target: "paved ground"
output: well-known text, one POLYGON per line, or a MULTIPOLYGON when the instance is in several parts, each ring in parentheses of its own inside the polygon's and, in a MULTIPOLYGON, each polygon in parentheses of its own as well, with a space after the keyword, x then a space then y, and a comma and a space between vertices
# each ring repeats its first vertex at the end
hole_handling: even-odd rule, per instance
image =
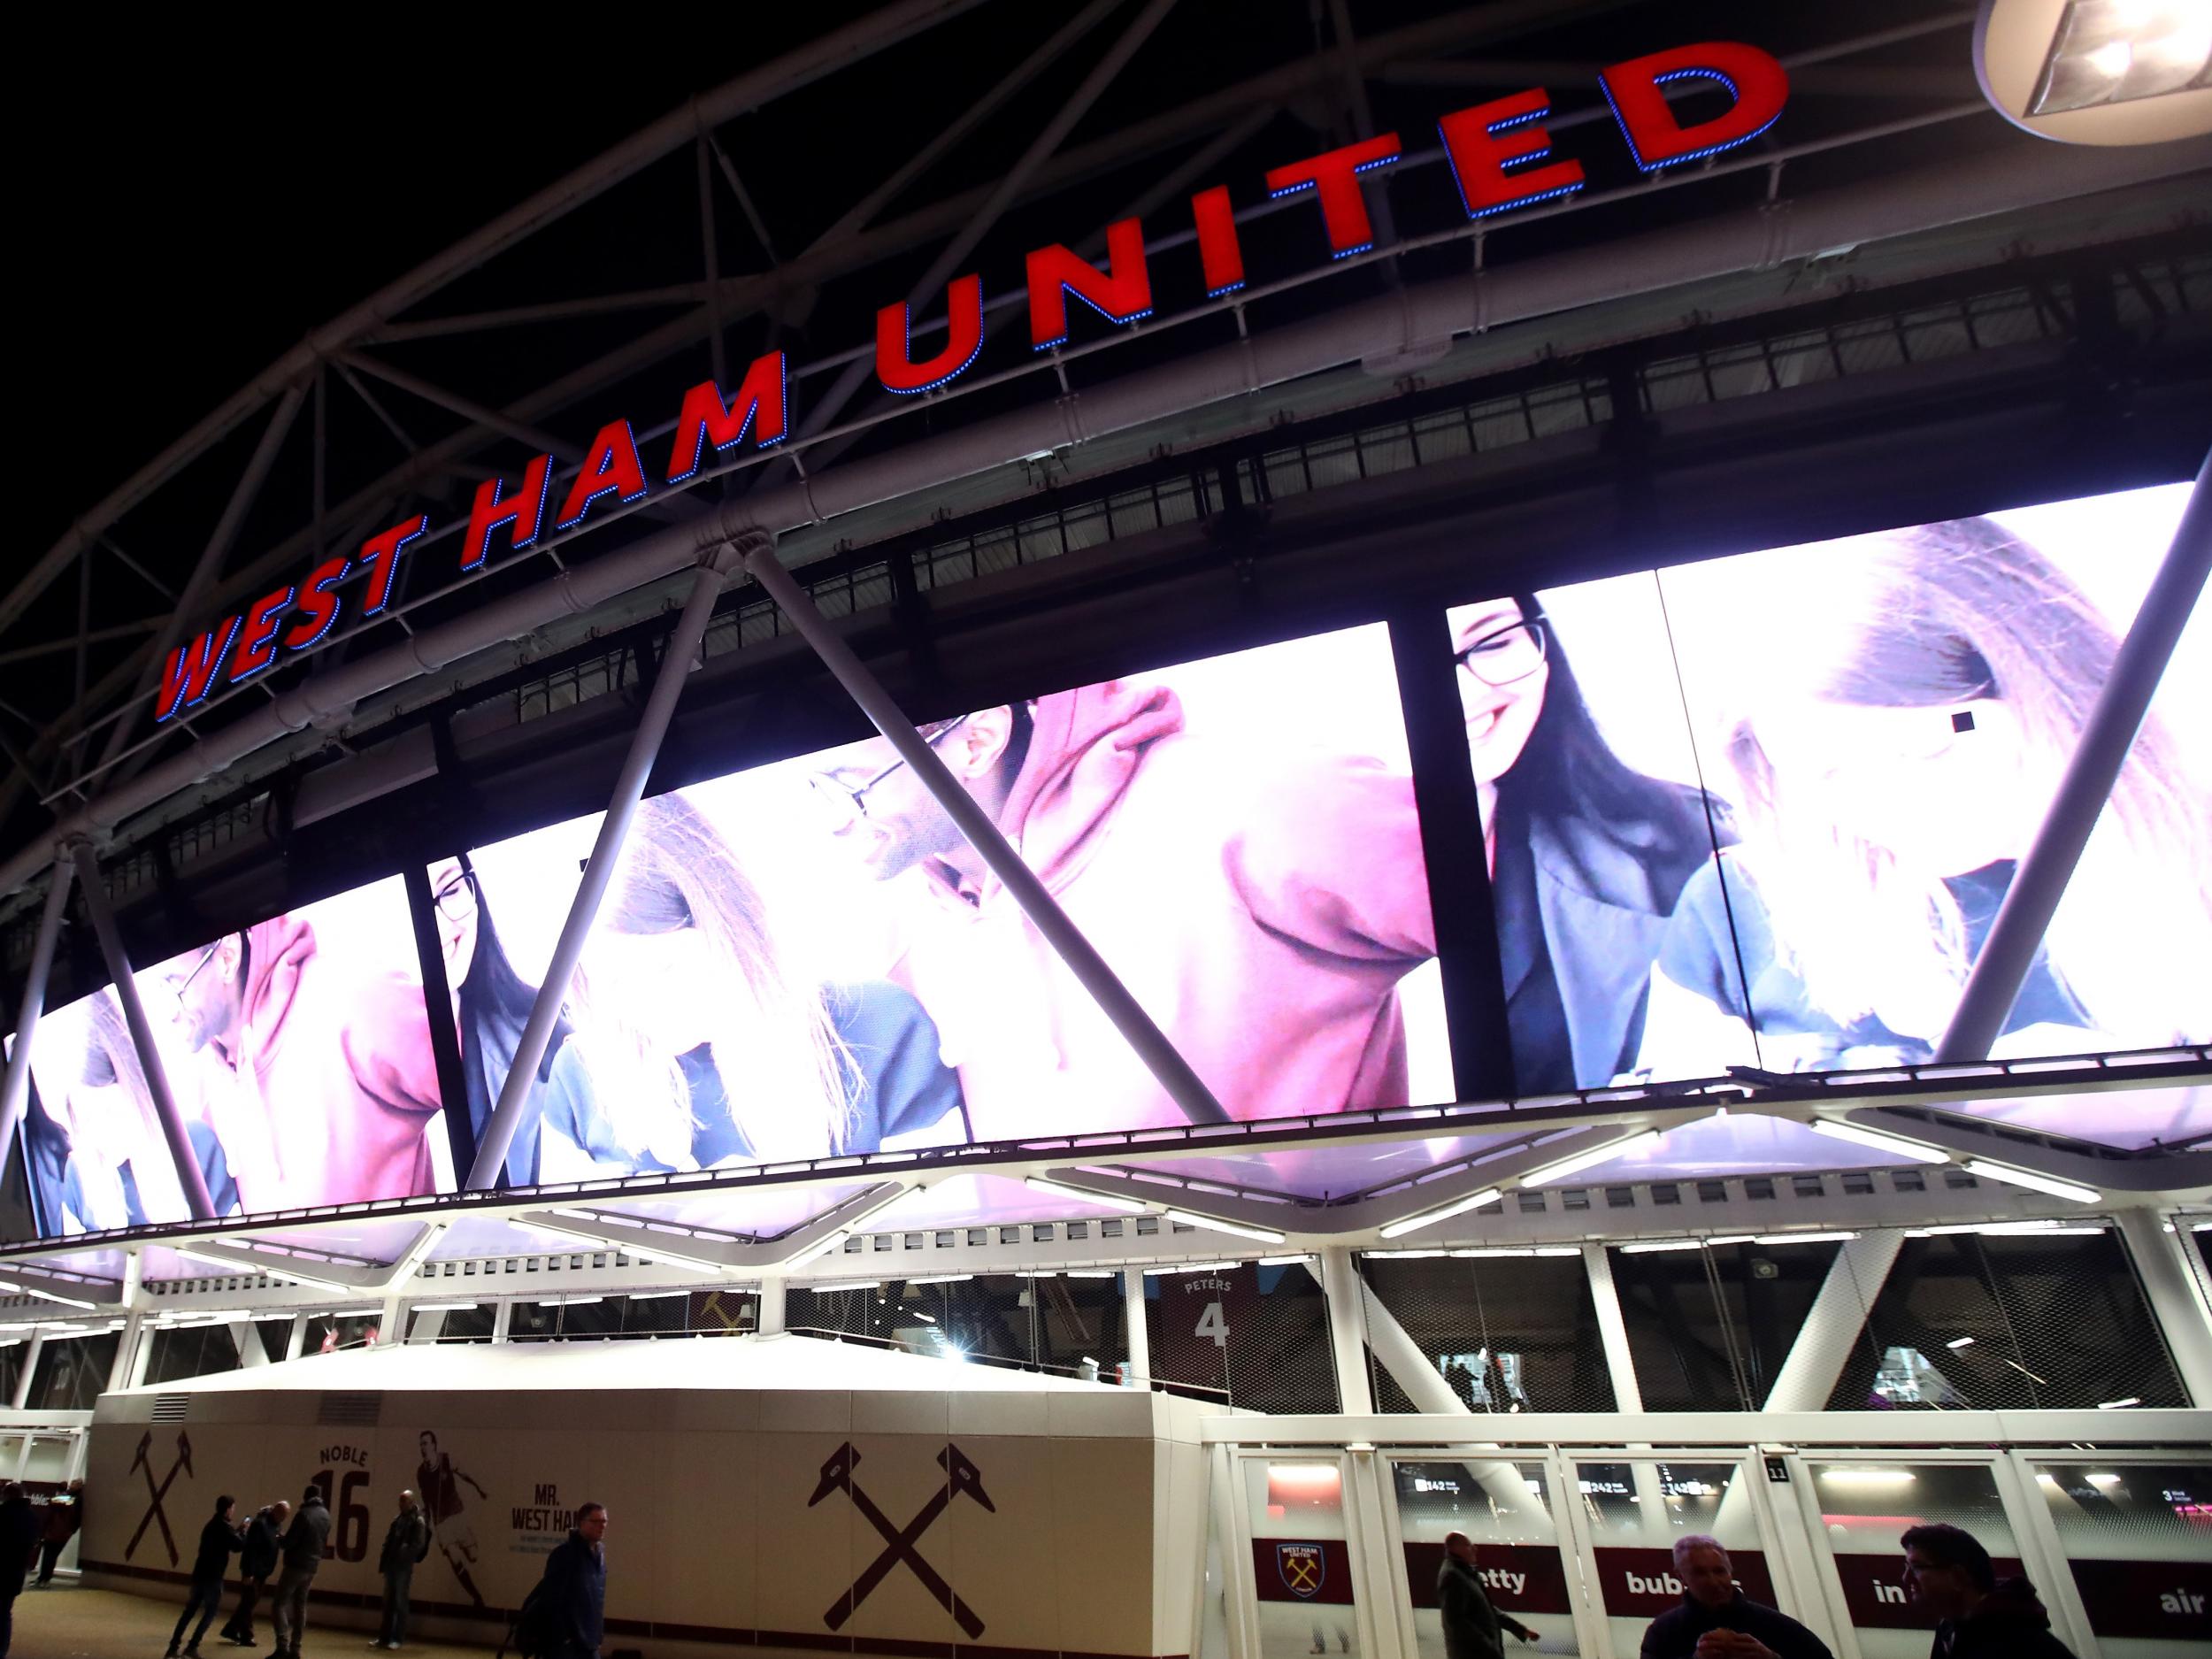
MULTIPOLYGON (((182 1591, 167 1601, 104 1590, 84 1589, 58 1580, 48 1590, 27 1590, 15 1603, 14 1638, 6 1659, 160 1659, 182 1603, 182 1591)), ((318 1631, 311 1622, 303 1647, 303 1659, 366 1659, 366 1632, 333 1625, 318 1631)), ((211 1630, 204 1651, 207 1659, 266 1659, 273 1640, 265 1617, 256 1619, 262 1647, 252 1651, 234 1647, 219 1640, 220 1617, 211 1630)), ((483 1659, 491 1648, 430 1642, 409 1645, 403 1653, 414 1659, 483 1659)), ((224 1616, 228 1616, 230 1599, 227 1595, 224 1616)))

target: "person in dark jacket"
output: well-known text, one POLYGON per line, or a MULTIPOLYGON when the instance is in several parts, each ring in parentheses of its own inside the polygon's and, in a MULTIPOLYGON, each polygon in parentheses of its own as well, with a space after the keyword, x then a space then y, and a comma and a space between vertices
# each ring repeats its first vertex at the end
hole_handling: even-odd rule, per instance
POLYGON ((1686 885, 1730 837, 1725 813, 1697 788, 1642 775, 1617 757, 1589 710, 1555 629, 1532 593, 1448 611, 1463 714, 1490 866, 1516 1083, 1523 1094, 1605 1086, 1636 1065, 1643 1039, 1652 971, 1671 913, 1686 885))
POLYGON ((413 1566, 428 1554, 431 1537, 413 1490, 403 1489, 399 1494, 397 1513, 390 1523, 380 1554, 379 1568, 384 1580, 384 1597, 379 1640, 369 1644, 396 1651, 404 1641, 409 1613, 409 1600, 413 1566))
POLYGON ((1727 1550, 1709 1535, 1685 1534, 1673 1540, 1674 1572, 1685 1586, 1684 1602, 1652 1621, 1641 1645, 1641 1659, 1713 1659, 1717 1650, 1732 1659, 1833 1659, 1830 1649, 1811 1632, 1780 1611, 1748 1599, 1736 1586, 1727 1550), (1715 1632, 1727 1632, 1735 1639, 1726 1645, 1705 1639, 1715 1632))
POLYGON ((82 1528, 84 1481, 80 1478, 50 1497, 42 1521, 39 1570, 35 1582, 41 1587, 50 1585, 59 1557, 72 1538, 82 1528))
POLYGON ((578 1508, 575 1526, 565 1541, 549 1555, 539 1591, 549 1641, 539 1659, 596 1659, 603 1635, 603 1614, 606 1571, 603 1542, 609 1521, 605 1506, 588 1502, 578 1508))
POLYGON ((271 1659, 300 1659, 299 1644, 303 1631, 309 1588, 323 1558, 333 1521, 319 1487, 311 1486, 306 1488, 300 1506, 283 1535, 280 1546, 281 1567, 272 1606, 276 1644, 271 1659))
POLYGON ((15 1601, 22 1590, 25 1575, 38 1537, 38 1517, 19 1484, 11 1480, 0 1484, 0 1659, 5 1659, 11 1646, 12 1613, 15 1601))
POLYGON ((2028 1579, 2017 1577, 1998 1581, 1989 1552, 1971 1533, 1948 1524, 1929 1523, 1909 1528, 1901 1538, 1905 1552, 1903 1578, 1909 1594, 1939 1618, 1930 1659, 2076 1659, 2071 1651, 2050 1632, 2050 1618, 2028 1579))
POLYGON ((1440 1570, 1437 1586, 1447 1659, 1502 1659, 1503 1631, 1509 1630, 1525 1643, 1535 1641, 1536 1632, 1494 1608, 1479 1571, 1476 1547, 1465 1533, 1452 1531, 1445 1539, 1445 1557, 1440 1570))
POLYGON ((241 1530, 235 1518, 235 1502, 227 1494, 215 1499, 213 1513, 203 1528, 192 1571, 187 1602, 173 1632, 166 1651, 167 1659, 177 1659, 187 1625, 196 1612, 200 1614, 199 1623, 182 1652, 195 1659, 200 1655, 200 1642, 219 1610, 230 1558, 242 1546, 241 1530))
POLYGON ((261 1596, 266 1592, 268 1578, 277 1571, 280 1559, 280 1542, 292 1510, 289 1502, 281 1500, 259 1510, 247 1524, 242 1541, 240 1568, 242 1588, 233 1615, 221 1632, 225 1639, 236 1646, 250 1647, 255 1645, 252 1618, 261 1596))

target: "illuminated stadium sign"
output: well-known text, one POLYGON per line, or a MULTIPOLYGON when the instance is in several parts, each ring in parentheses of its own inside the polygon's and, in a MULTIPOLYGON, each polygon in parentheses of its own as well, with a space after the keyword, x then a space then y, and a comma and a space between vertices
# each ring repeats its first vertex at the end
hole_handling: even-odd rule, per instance
MULTIPOLYGON (((1307 1121, 1466 1100, 1455 1023, 1501 1033, 1519 1098, 1641 1082, 1927 1062, 2179 520, 2187 486, 2169 486, 1645 570, 1526 593, 1500 594, 1471 556, 1460 602, 1413 625, 1369 624, 1066 687, 933 721, 921 732, 1237 1123, 1307 1121), (1417 774, 1400 664, 1448 655, 1459 741, 1417 774), (1486 861, 1494 919, 1486 937, 1455 933, 1435 873, 1463 857, 1486 861), (1457 970, 1494 949, 1499 972, 1483 991, 1457 970), (1456 1022, 1477 996, 1497 1017, 1456 1022)), ((590 931, 501 1173, 509 1188, 1176 1127, 1187 1120, 885 738, 692 781, 643 803, 590 931)), ((36 1033, 23 1148, 38 1232, 52 1236, 452 1192, 485 1135, 599 824, 588 816, 451 852, 423 872, 420 924, 396 874, 257 922, 136 972, 177 1118, 154 1099, 111 987, 48 1011, 36 1033)), ((2180 647, 1994 1050, 2016 1060, 2205 1041, 2212 1012, 2188 964, 2212 958, 2204 827, 2212 822, 2212 635, 2199 628, 2180 647)), ((1614 1168, 1732 1167, 1773 1122, 1734 1116, 1600 1150, 1614 1168)))
MULTIPOLYGON (((164 722, 330 639, 351 604, 357 620, 377 618, 391 602, 403 556, 430 527, 421 513, 370 536, 355 555, 332 557, 169 651, 155 695, 155 719, 164 722)), ((1668 50, 1605 69, 1600 81, 1636 167, 1647 173, 1712 156, 1755 139, 1777 121, 1788 97, 1786 72, 1770 54, 1744 43, 1719 42, 1668 50), (1728 107, 1704 119, 1683 121, 1669 102, 1674 91, 1723 96, 1728 107)), ((1543 122, 1551 111, 1548 92, 1533 88, 1443 116, 1438 130, 1465 212, 1475 220, 1571 195, 1585 183, 1579 161, 1554 157, 1543 122)), ((1032 349, 1049 351, 1068 341, 1070 295, 1117 326, 1151 316, 1155 304, 1141 223, 1130 219, 1108 227, 1103 271, 1057 242, 1029 252, 1025 264, 1032 349)), ((780 350, 755 359, 732 396, 710 380, 685 394, 659 488, 679 487, 697 474, 709 442, 725 452, 750 437, 759 449, 784 441, 789 431, 787 364, 780 350)), ((1268 171, 1264 184, 1272 197, 1312 194, 1333 259, 1368 252, 1375 241, 1359 177, 1401 161, 1399 135, 1390 132, 1268 171)), ((894 394, 928 394, 972 369, 985 346, 981 276, 969 273, 948 284, 946 339, 941 349, 915 360, 907 305, 891 304, 879 311, 874 365, 880 385, 894 394)), ((479 572, 500 537, 511 551, 538 544, 555 495, 555 457, 548 452, 530 461, 517 483, 494 477, 477 488, 456 573, 479 572)), ((653 490, 628 419, 604 424, 557 502, 552 532, 576 530, 602 503, 635 503, 653 490)), ((1215 185, 1190 198, 1207 299, 1221 299, 1245 287, 1245 262, 1226 188, 1215 185)))

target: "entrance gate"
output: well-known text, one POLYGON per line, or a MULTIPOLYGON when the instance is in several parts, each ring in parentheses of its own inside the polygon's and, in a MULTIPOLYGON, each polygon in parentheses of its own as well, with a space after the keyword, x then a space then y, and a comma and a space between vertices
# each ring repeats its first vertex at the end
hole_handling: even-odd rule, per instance
POLYGON ((1916 1520, 1950 1521, 1976 1533, 2006 1573, 2024 1573, 2035 1583, 2060 1636, 2085 1659, 2184 1659, 2212 1645, 2212 1415, 2203 1411, 1576 1417, 1222 1418, 1210 1423, 1216 1486, 1202 1650, 1207 1659, 1281 1659, 1313 1654, 1443 1656, 1434 1586, 1447 1532, 1468 1533, 1494 1603, 1539 1634, 1537 1645, 1508 1651, 1635 1659, 1647 1622, 1681 1598, 1670 1553, 1675 1536, 1709 1532, 1728 1547, 1742 1588, 1807 1624, 1843 1659, 1922 1659, 1932 1622, 1901 1586, 1899 1534, 1916 1520))

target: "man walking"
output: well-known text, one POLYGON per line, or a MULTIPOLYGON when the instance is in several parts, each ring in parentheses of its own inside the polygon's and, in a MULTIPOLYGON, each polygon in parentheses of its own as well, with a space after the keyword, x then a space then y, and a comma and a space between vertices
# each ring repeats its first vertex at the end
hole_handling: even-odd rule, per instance
POLYGON ((565 1541, 548 1555, 543 1576, 528 1605, 523 1651, 541 1659, 596 1659, 603 1638, 606 1568, 603 1544, 609 1517, 604 1505, 586 1502, 576 1511, 576 1525, 565 1541))
POLYGON ((308 1486, 298 1510, 283 1535, 280 1548, 281 1567, 272 1606, 276 1645, 271 1659, 300 1659, 300 1640, 303 1633, 309 1588, 322 1560, 333 1521, 319 1486, 308 1486))
POLYGON ((1447 1659, 1502 1659, 1502 1631, 1509 1630, 1524 1643, 1535 1641, 1537 1633, 1508 1615, 1496 1611, 1479 1575, 1476 1547, 1465 1533, 1455 1531, 1448 1534, 1437 1586, 1447 1659))
POLYGON ((21 1592, 27 1566, 38 1536, 38 1520, 19 1483, 11 1480, 0 1484, 0 1659, 5 1659, 11 1645, 12 1614, 15 1601, 21 1592))
POLYGON ((2049 1632, 2050 1618, 2028 1578, 2017 1577, 1998 1581, 1988 1550, 1970 1532, 1949 1524, 1930 1523, 1909 1528, 1900 1540, 1905 1550, 1904 1582, 1909 1594, 1939 1619, 1931 1659, 2076 1659, 2070 1649, 2049 1632))
POLYGON ((186 1628, 196 1611, 200 1614, 199 1623, 182 1651, 188 1659, 200 1659, 200 1642, 219 1609, 230 1555, 239 1551, 241 1540, 234 1499, 226 1494, 215 1499, 213 1513, 201 1532, 187 1601, 166 1648, 166 1659, 178 1659, 186 1628))
POLYGON ((1728 1552, 1710 1535, 1687 1534, 1676 1538, 1672 1547, 1674 1571, 1685 1586, 1683 1603, 1655 1618, 1647 1631, 1641 1647, 1642 1659, 1833 1659, 1829 1648, 1812 1632, 1780 1611, 1748 1599, 1736 1586, 1728 1552))
POLYGON ((49 1499, 42 1519, 39 1570, 35 1582, 41 1587, 50 1585, 59 1556, 82 1525, 83 1479, 73 1479, 65 1490, 57 1492, 49 1499))
POLYGON ((368 1645, 397 1651, 404 1642, 409 1613, 409 1599, 413 1567, 428 1554, 430 1540, 427 1525, 420 1511, 414 1491, 403 1489, 399 1494, 397 1513, 388 1528, 378 1563, 384 1582, 384 1597, 380 1637, 368 1645))
POLYGON ((276 1571, 280 1558, 280 1542, 292 1510, 289 1502, 281 1500, 257 1511, 247 1525, 242 1544, 240 1566, 242 1587, 232 1617, 221 1632, 225 1639, 238 1647, 255 1647, 252 1617, 260 1598, 266 1591, 268 1578, 276 1571))

